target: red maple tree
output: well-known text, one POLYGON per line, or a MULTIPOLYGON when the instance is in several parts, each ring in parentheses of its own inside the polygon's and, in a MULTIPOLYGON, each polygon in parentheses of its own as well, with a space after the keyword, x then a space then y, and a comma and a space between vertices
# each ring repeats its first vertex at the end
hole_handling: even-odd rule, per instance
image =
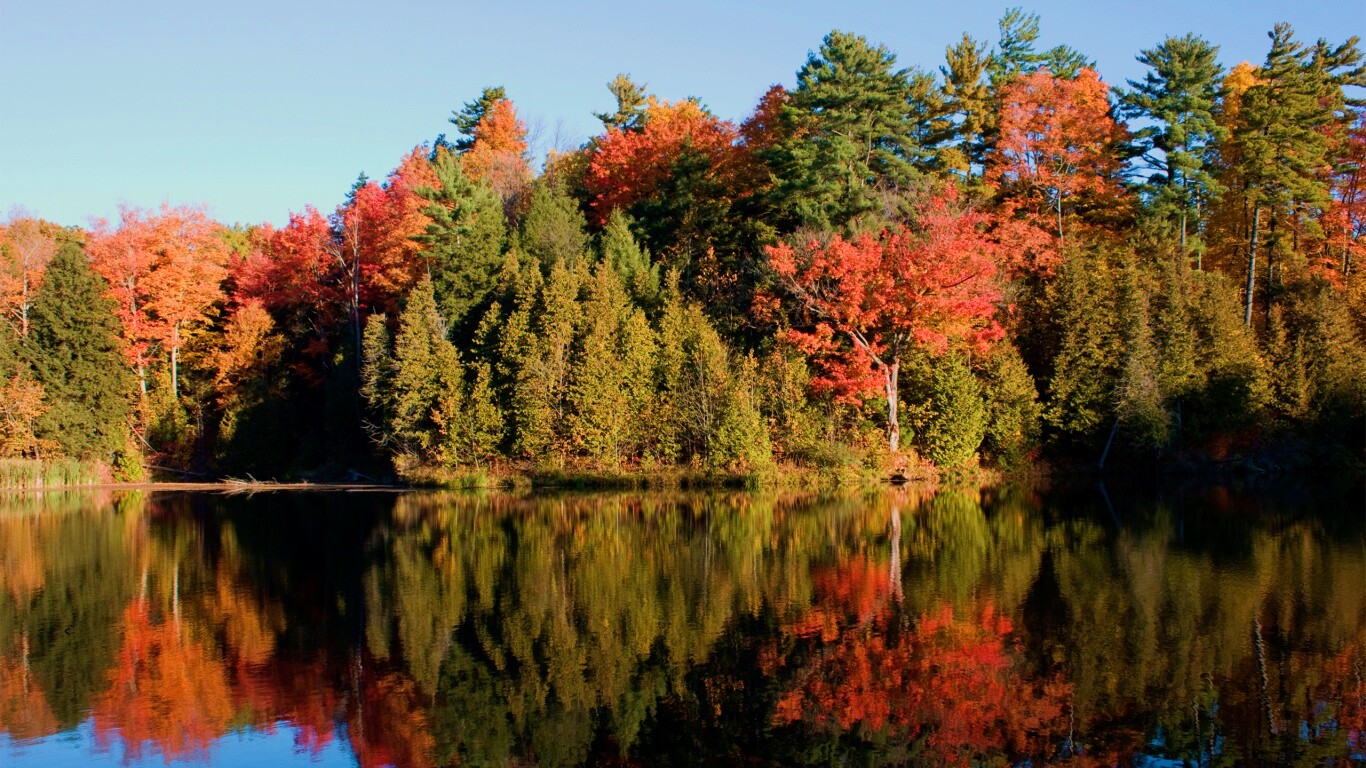
POLYGON ((784 244, 767 248, 772 269, 801 310, 807 329, 790 330, 788 337, 810 354, 824 372, 812 384, 832 392, 840 399, 851 400, 880 389, 886 398, 890 450, 899 451, 898 378, 902 357, 917 345, 939 354, 958 341, 980 346, 1000 337, 1002 331, 993 318, 1003 297, 997 278, 997 245, 987 233, 988 216, 960 205, 955 188, 950 186, 917 204, 914 226, 886 229, 880 235, 864 234, 851 241, 836 234, 825 241, 813 239, 800 246, 784 244))

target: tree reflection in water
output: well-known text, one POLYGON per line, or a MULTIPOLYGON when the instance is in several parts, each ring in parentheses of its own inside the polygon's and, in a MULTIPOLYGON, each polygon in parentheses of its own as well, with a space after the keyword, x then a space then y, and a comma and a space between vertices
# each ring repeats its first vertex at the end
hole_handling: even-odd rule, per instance
POLYGON ((1206 765, 1316 765, 1362 757, 1366 715, 1366 547, 1361 516, 1337 509, 1355 490, 1292 504, 1269 492, 1181 490, 1163 498, 1109 489, 1110 507, 1095 491, 1024 493, 903 490, 838 499, 799 494, 620 494, 525 498, 503 495, 52 495, 0 502, 0 727, 19 760, 37 763, 46 740, 89 723, 92 763, 151 755, 212 763, 226 734, 291 739, 298 755, 322 761, 338 743, 362 766, 759 763, 763 764, 1008 765, 1134 765, 1146 754, 1206 765))

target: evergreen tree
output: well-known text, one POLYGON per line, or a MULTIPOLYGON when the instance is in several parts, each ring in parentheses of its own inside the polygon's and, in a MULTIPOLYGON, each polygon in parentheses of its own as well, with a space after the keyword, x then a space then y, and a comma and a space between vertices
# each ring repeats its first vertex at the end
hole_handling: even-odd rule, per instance
POLYGON ((1108 424, 1113 413, 1113 396, 1121 357, 1117 349, 1120 318, 1116 311, 1112 285, 1114 275, 1105 259, 1097 254, 1079 253, 1064 262, 1057 282, 1053 287, 1054 302, 1050 309, 1061 331, 1058 351, 1052 365, 1044 417, 1054 434, 1067 439, 1088 443, 1108 424))
POLYGON ((979 44, 965 33, 957 45, 946 48, 946 64, 940 68, 943 79, 941 88, 945 114, 948 121, 943 135, 939 140, 940 148, 939 168, 966 176, 980 173, 985 161, 984 137, 993 117, 991 93, 984 77, 990 61, 985 44, 979 44))
POLYGON ((768 466, 772 459, 772 448, 769 433, 762 416, 758 390, 759 380, 757 363, 752 355, 745 355, 733 366, 719 420, 714 434, 709 441, 708 463, 712 466, 732 471, 751 471, 768 466))
POLYGON ((560 262, 551 265, 549 276, 540 291, 532 327, 531 343, 518 373, 513 398, 513 415, 516 431, 514 449, 518 455, 544 462, 553 455, 562 460, 569 448, 565 421, 576 321, 579 317, 578 297, 581 277, 560 262))
POLYGON ((627 454, 641 457, 650 449, 652 438, 648 416, 656 406, 656 336, 642 309, 630 309, 620 329, 621 383, 624 394, 626 411, 630 416, 627 421, 626 436, 627 454))
POLYGON ((1159 385, 1171 409, 1172 437, 1179 441, 1182 437, 1184 400, 1204 386, 1205 380, 1199 366, 1197 351, 1197 335, 1190 308, 1191 272, 1187 259, 1179 254, 1171 254, 1162 258, 1159 288, 1153 299, 1156 306, 1154 313, 1156 341, 1159 348, 1159 385))
POLYGON ((760 395, 761 410, 773 439, 774 452, 781 458, 792 459, 811 458, 816 451, 821 431, 820 417, 810 402, 807 391, 812 376, 804 358, 799 351, 787 345, 777 345, 765 355, 759 365, 758 391, 760 395))
POLYGON ((392 338, 388 326, 387 317, 383 314, 376 314, 368 318, 363 335, 360 393, 366 404, 365 430, 378 447, 388 448, 393 438, 392 427, 394 416, 394 407, 392 338))
POLYGON ((1193 327, 1197 330, 1197 351, 1200 373, 1206 384, 1193 400, 1187 423, 1197 435, 1208 436, 1223 430, 1238 429, 1257 423, 1270 396, 1264 361, 1258 353, 1253 332, 1243 324, 1243 316, 1235 288, 1216 272, 1193 273, 1191 311, 1193 327))
POLYGON ((446 336, 445 325, 437 311, 431 281, 424 278, 412 291, 402 312, 394 344, 391 385, 392 391, 392 414, 391 429, 399 450, 400 469, 409 462, 439 461, 453 465, 455 456, 451 445, 458 440, 453 428, 462 415, 463 370, 457 351, 446 336))
POLYGON ((501 86, 490 86, 484 88, 476 100, 466 103, 460 111, 453 112, 449 122, 455 125, 461 136, 454 144, 455 149, 463 152, 473 148, 475 130, 485 115, 500 101, 506 99, 506 90, 501 86))
POLYGON ((618 209, 614 209, 609 218, 600 237, 601 260, 615 270, 631 298, 638 304, 645 307, 654 307, 659 300, 660 283, 658 266, 651 266, 649 253, 638 245, 631 231, 629 218, 618 209))
POLYGON ((619 328, 625 305, 625 296, 615 270, 605 262, 600 262, 595 271, 587 299, 582 305, 584 327, 576 346, 575 358, 567 395, 569 415, 567 428, 573 444, 597 462, 613 466, 620 462, 629 424, 634 415, 629 408, 623 365, 618 350, 622 348, 619 328))
POLYGON ((987 423, 982 448, 1000 464, 1007 467, 1016 465, 1037 442, 1041 412, 1036 386, 1014 344, 1007 340, 995 345, 985 362, 982 380, 982 393, 987 412, 987 423))
POLYGON ((627 74, 622 73, 617 75, 607 86, 615 101, 616 107, 613 113, 593 113, 603 124, 605 129, 632 130, 639 128, 644 119, 647 96, 644 87, 633 82, 627 74))
POLYGON ((1164 395, 1160 385, 1160 356, 1153 334, 1147 276, 1141 269, 1131 248, 1123 252, 1117 303, 1119 340, 1122 357, 1118 383, 1116 424, 1123 424, 1129 442, 1139 449, 1159 448, 1167 444, 1169 425, 1164 395))
POLYGON ((906 71, 894 69, 897 58, 884 46, 873 46, 863 37, 833 30, 797 73, 797 86, 782 109, 790 136, 772 152, 777 179, 774 189, 776 208, 794 224, 824 229, 839 228, 865 213, 883 213, 885 196, 907 187, 917 175, 915 165, 923 160, 921 148, 914 143, 909 112, 910 83, 906 71))
POLYGON ((421 210, 431 220, 425 233, 415 238, 424 245, 422 255, 428 262, 438 307, 448 326, 454 329, 466 329, 475 318, 472 314, 486 301, 499 273, 507 233, 502 204, 486 183, 472 181, 464 174, 459 156, 439 147, 433 165, 440 188, 419 188, 418 193, 430 203, 421 210))
POLYGON ((535 258, 547 272, 555 263, 561 263, 573 271, 587 246, 586 219, 577 202, 561 184, 541 182, 534 187, 521 227, 521 245, 531 257, 535 258))
POLYGON ((963 356, 950 354, 935 362, 931 380, 931 404, 933 411, 923 440, 927 457, 941 469, 953 469, 968 463, 973 459, 987 432, 989 416, 980 386, 963 356))
POLYGON ((1240 185, 1241 202, 1252 210, 1247 231, 1246 280, 1244 294, 1244 324, 1251 325, 1259 254, 1265 254, 1264 306, 1268 319, 1279 276, 1276 259, 1287 227, 1294 229, 1294 217, 1304 211, 1318 211, 1330 203, 1327 174, 1322 171, 1329 166, 1329 128, 1339 122, 1345 85, 1362 85, 1364 75, 1355 37, 1336 49, 1323 44, 1311 50, 1295 40, 1291 25, 1280 23, 1269 34, 1272 44, 1264 63, 1256 72, 1256 81, 1240 96, 1238 121, 1230 141, 1236 165, 1228 169, 1240 185), (1265 249, 1259 247, 1265 225, 1265 249))
POLYGON ((458 415, 456 431, 461 460, 467 460, 477 466, 496 457, 504 437, 505 422, 502 410, 496 402, 491 368, 486 362, 473 365, 473 378, 463 398, 463 411, 458 415))
POLYGON ((107 296, 108 287, 92 269, 81 247, 68 243, 61 246, 48 265, 43 282, 34 295, 27 349, 36 382, 43 387, 48 407, 38 421, 38 438, 54 441, 63 454, 76 458, 109 461, 125 443, 133 378, 123 358, 114 302, 107 296))
POLYGON ((1038 14, 1025 12, 1019 6, 1007 10, 998 23, 999 31, 998 45, 992 53, 987 70, 992 90, 997 91, 1010 80, 1019 75, 1031 73, 1046 67, 1053 76, 1066 79, 1074 78, 1084 68, 1095 68, 1095 64, 1073 48, 1060 45, 1041 53, 1037 52, 1035 45, 1040 32, 1040 22, 1038 14))
POLYGON ((1222 90, 1223 69, 1217 62, 1218 47, 1195 35, 1167 38, 1156 48, 1142 51, 1137 60, 1151 69, 1142 82, 1128 80, 1129 90, 1118 93, 1124 116, 1152 122, 1135 134, 1140 166, 1150 174, 1139 186, 1150 206, 1161 218, 1176 221, 1181 250, 1186 251, 1188 232, 1199 223, 1200 213, 1221 190, 1212 172, 1213 152, 1225 133, 1213 115, 1222 90))
POLYGON ((685 368, 687 361, 685 346, 689 331, 686 307, 679 287, 677 272, 670 271, 666 276, 663 306, 659 320, 656 380, 659 388, 658 402, 648 415, 655 447, 655 458, 665 463, 675 463, 684 457, 686 446, 684 403, 686 389, 685 368))

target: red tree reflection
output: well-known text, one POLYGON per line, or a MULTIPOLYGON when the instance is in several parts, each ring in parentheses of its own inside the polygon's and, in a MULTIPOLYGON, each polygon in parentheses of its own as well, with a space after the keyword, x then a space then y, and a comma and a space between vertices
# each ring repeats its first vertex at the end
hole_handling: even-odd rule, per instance
POLYGON ((1036 679, 1027 674, 1013 652, 1011 621, 988 602, 970 615, 958 615, 952 606, 943 605, 907 627, 895 627, 887 596, 892 593, 885 565, 870 565, 865 558, 856 558, 843 566, 816 575, 818 604, 791 627, 797 636, 819 636, 823 643, 810 664, 796 674, 797 686, 779 699, 774 716, 778 725, 798 722, 910 743, 919 741, 927 759, 947 765, 967 766, 972 759, 985 756, 1046 755, 1066 738, 1070 684, 1056 679, 1036 679))

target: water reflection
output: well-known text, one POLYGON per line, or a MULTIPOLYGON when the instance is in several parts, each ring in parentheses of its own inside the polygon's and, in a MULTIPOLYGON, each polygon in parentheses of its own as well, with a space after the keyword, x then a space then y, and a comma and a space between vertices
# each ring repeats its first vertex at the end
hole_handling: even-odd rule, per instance
POLYGON ((1046 493, 905 490, 834 500, 798 494, 641 494, 529 498, 432 494, 52 495, 0 502, 0 752, 13 765, 45 765, 62 754, 91 764, 250 763, 264 760, 371 766, 648 764, 1143 765, 1158 757, 1200 765, 1324 765, 1366 759, 1366 541, 1359 490, 1171 490, 1162 498, 1115 488, 1046 493))

